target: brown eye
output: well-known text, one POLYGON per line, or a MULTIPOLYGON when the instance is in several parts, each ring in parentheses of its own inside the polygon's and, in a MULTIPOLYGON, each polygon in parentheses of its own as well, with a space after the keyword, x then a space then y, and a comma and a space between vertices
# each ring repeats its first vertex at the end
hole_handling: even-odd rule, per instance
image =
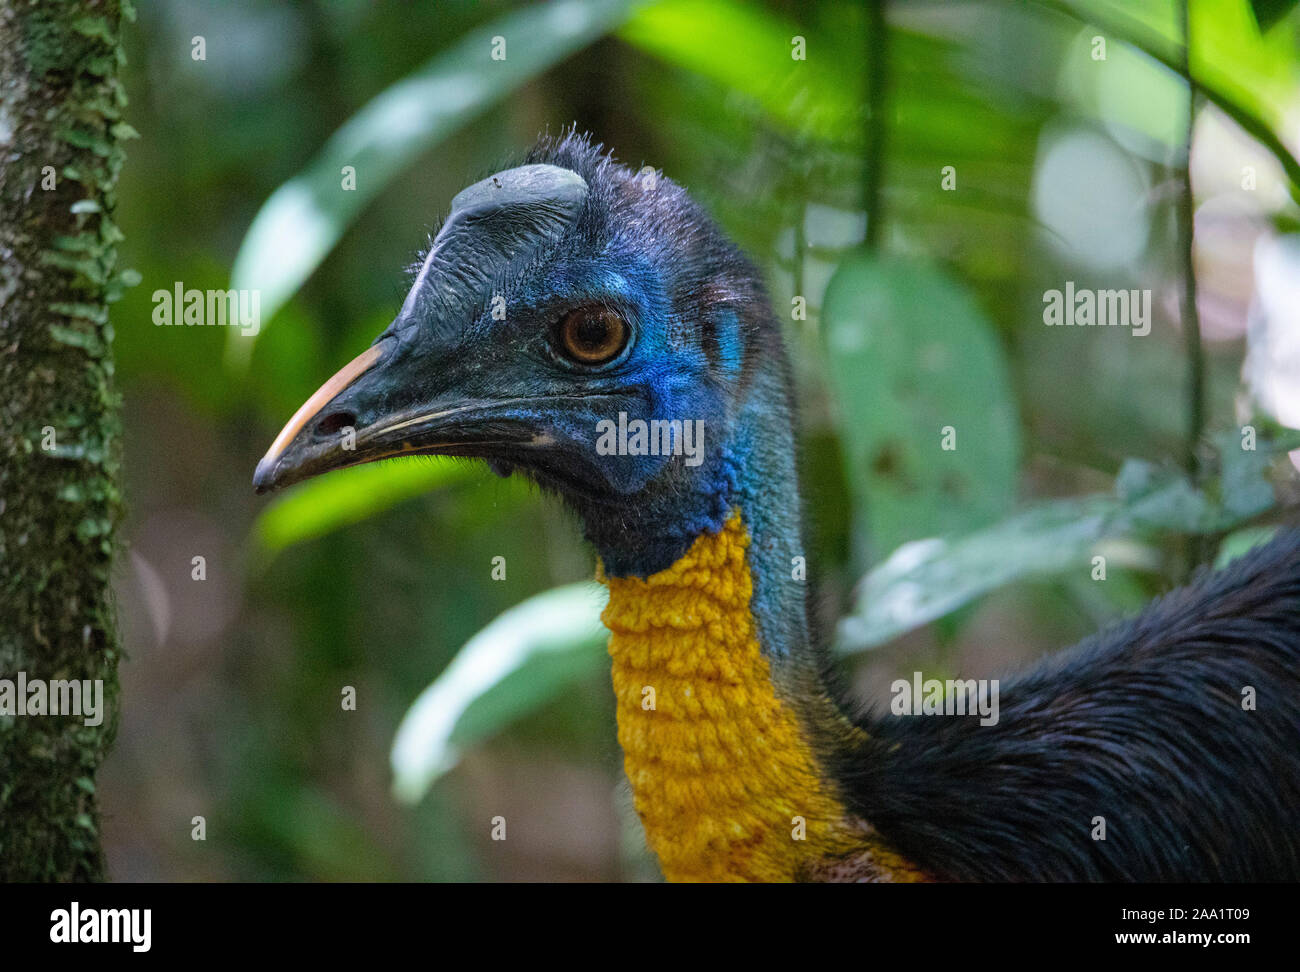
POLYGON ((601 306, 590 306, 571 311, 560 321, 558 333, 560 348, 564 355, 579 364, 596 365, 605 363, 616 357, 626 345, 629 331, 627 324, 614 310, 601 306))

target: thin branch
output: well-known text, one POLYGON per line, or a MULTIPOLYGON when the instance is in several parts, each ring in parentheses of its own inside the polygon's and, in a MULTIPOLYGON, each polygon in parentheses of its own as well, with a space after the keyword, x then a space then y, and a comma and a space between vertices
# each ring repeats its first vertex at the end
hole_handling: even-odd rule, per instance
POLYGON ((864 206, 867 221, 866 225, 865 246, 870 251, 878 250, 881 238, 883 215, 882 195, 884 158, 887 127, 885 115, 889 64, 889 39, 886 15, 886 0, 869 0, 866 35, 866 101, 868 109, 865 121, 864 186, 864 206))
POLYGON ((1204 354, 1201 338, 1194 259, 1194 201, 1191 170, 1191 150, 1198 98, 1196 84, 1191 74, 1190 60, 1191 42, 1189 0, 1180 0, 1179 9, 1183 39, 1182 72, 1188 79, 1185 150, 1183 158, 1183 175, 1178 204, 1178 240, 1182 262, 1183 294, 1181 305, 1182 327, 1188 362, 1188 401, 1189 417, 1186 467, 1194 482, 1199 479, 1200 469, 1198 448, 1205 421, 1205 377, 1204 354))
POLYGON ((807 255, 806 223, 807 217, 806 187, 801 186, 800 198, 793 227, 793 236, 794 258, 791 270, 792 276, 793 294, 807 298, 804 288, 805 278, 805 263, 807 255))

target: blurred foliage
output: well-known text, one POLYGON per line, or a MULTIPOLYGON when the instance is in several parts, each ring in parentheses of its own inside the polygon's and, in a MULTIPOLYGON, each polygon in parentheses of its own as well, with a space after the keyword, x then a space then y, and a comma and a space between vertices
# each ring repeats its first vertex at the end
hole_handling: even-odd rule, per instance
POLYGON ((844 470, 871 552, 868 563, 913 537, 962 533, 991 522, 1014 506, 1020 449, 1020 427, 1004 357, 993 330, 972 298, 934 269, 914 263, 879 260, 864 252, 845 257, 827 288, 823 311, 826 354, 844 455, 844 470))
POLYGON ((275 554, 294 544, 317 538, 332 531, 363 520, 393 505, 467 478, 469 465, 442 461, 422 461, 421 456, 388 466, 364 465, 341 470, 334 477, 309 481, 291 492, 275 497, 256 522, 256 537, 259 547, 268 554, 275 554))
POLYGON ((606 632, 598 619, 605 600, 605 591, 591 583, 575 583, 544 592, 505 612, 472 638, 433 684, 415 702, 398 731, 393 747, 394 791, 398 798, 412 803, 422 797, 435 780, 456 765, 461 750, 490 737, 570 687, 580 677, 605 667, 606 632))
POLYGON ((1259 527, 1236 529, 1274 506, 1274 491, 1266 476, 1274 459, 1300 446, 1300 434, 1290 432, 1277 441, 1260 443, 1257 450, 1244 451, 1231 441, 1224 442, 1221 479, 1208 494, 1179 471, 1129 459, 1121 469, 1112 494, 1042 503, 988 528, 949 540, 937 537, 905 543, 863 579, 852 614, 841 623, 835 648, 842 655, 873 647, 923 624, 940 618, 1003 585, 1028 578, 1071 573, 1104 581, 1109 566, 1149 569, 1154 563, 1147 543, 1164 534, 1231 534, 1228 559, 1267 539, 1273 532, 1259 527))
POLYGON ((1178 5, 1160 0, 891 4, 884 110, 868 118, 864 64, 882 50, 861 2, 698 0, 445 4, 160 0, 127 33, 134 147, 120 190, 125 260, 144 277, 115 313, 118 370, 127 403, 127 469, 134 568, 118 582, 128 647, 123 730, 101 785, 113 873, 126 878, 422 879, 643 877, 647 871, 621 780, 590 559, 566 514, 521 483, 496 479, 473 464, 426 460, 361 467, 304 484, 269 502, 251 496, 251 470, 277 429, 319 382, 371 341, 401 304, 407 267, 458 189, 521 153, 538 133, 577 123, 635 167, 648 161, 688 187, 764 270, 779 314, 803 296, 809 313, 786 324, 798 391, 809 558, 824 596, 817 620, 864 693, 921 664, 978 672, 1018 664, 1080 636, 1181 580, 1193 561, 1234 556, 1269 534, 1296 490, 1282 451, 1296 444, 1259 411, 1283 409, 1260 389, 1298 387, 1270 370, 1294 285, 1254 250, 1299 230, 1290 120, 1300 107, 1299 25, 1293 4, 1199 0, 1192 6, 1193 148, 1208 424, 1195 477, 1174 466, 1187 452, 1187 373, 1178 300, 1183 263, 1172 217, 1189 137, 1178 5), (153 327, 150 293, 175 286, 222 288, 260 286, 265 326, 255 341, 219 328, 153 327), (1070 280, 1079 288, 1151 288, 1152 333, 1042 326, 1043 293, 1070 280), (883 192, 872 214, 862 204, 868 126, 884 132, 883 192), (516 810, 510 842, 490 842, 486 820, 516 810), (507 37, 508 59, 485 66, 494 35, 507 37), (189 840, 191 815, 208 816, 208 841, 189 840), (1107 556, 1107 582, 1089 579, 1089 556, 1107 556), (879 253, 861 250, 868 220, 877 220, 879 253), (959 429, 956 454, 937 447, 946 424, 959 429), (1259 427, 1258 450, 1241 448, 1241 425, 1259 427), (208 557, 208 581, 190 579, 193 555, 208 557), (342 166, 357 167, 356 191, 341 190, 342 166), (489 580, 495 556, 510 564, 507 581, 489 580), (343 686, 357 689, 356 711, 339 707, 343 686), (207 61, 190 58, 196 35, 207 38, 207 61), (808 60, 791 59, 793 37, 805 39, 808 60))

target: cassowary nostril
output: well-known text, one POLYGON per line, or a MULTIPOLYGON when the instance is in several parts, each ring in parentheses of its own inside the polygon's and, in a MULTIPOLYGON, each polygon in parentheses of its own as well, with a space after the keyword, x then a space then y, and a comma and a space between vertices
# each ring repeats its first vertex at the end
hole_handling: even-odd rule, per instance
POLYGON ((334 436, 349 427, 356 427, 356 416, 352 413, 345 410, 328 414, 319 421, 316 427, 316 434, 322 436, 334 436))

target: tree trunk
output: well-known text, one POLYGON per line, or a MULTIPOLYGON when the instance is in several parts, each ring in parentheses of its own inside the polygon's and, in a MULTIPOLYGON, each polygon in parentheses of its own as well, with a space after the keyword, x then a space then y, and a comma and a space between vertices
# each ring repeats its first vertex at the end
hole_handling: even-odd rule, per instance
POLYGON ((111 219, 124 138, 134 134, 119 118, 126 101, 117 74, 123 59, 118 35, 122 10, 118 0, 0 0, 0 881, 80 881, 101 879, 104 871, 94 777, 116 728, 118 644, 109 589, 109 573, 120 510, 119 480, 120 422, 107 309, 126 281, 116 268, 118 231, 111 219), (71 688, 39 691, 53 680, 87 680, 82 715, 51 714, 56 703, 72 704, 71 688), (102 686, 101 724, 91 726, 94 684, 102 686))

